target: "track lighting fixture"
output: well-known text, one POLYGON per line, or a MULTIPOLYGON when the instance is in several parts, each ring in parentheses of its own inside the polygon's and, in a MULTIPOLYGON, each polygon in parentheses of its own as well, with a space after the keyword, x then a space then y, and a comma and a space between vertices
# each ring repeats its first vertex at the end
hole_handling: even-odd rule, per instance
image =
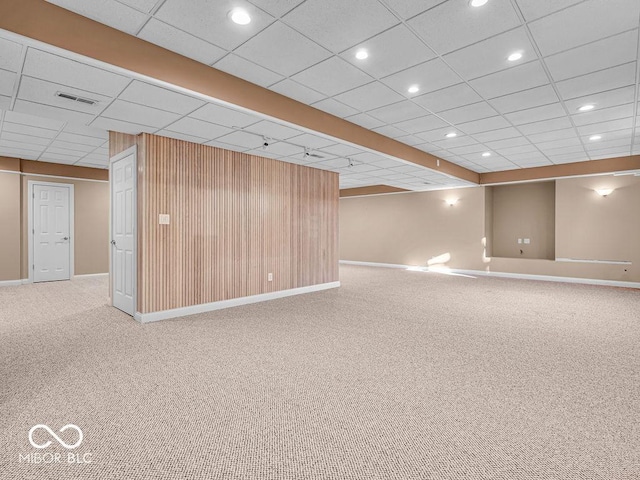
POLYGON ((270 144, 270 140, 266 137, 263 136, 263 144, 262 146, 263 150, 267 150, 270 144))

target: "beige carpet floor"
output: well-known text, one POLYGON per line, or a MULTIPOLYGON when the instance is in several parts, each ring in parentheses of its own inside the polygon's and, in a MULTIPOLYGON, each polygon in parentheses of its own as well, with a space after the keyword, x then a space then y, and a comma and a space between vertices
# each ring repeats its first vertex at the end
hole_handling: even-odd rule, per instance
POLYGON ((640 479, 640 290, 486 278, 467 278, 398 270, 342 266, 340 289, 145 325, 105 305, 106 278, 0 288, 0 479, 435 479, 575 479, 640 479), (85 438, 77 449, 67 450, 42 428, 33 433, 36 444, 51 440, 51 446, 39 450, 30 445, 27 432, 36 424, 45 424, 69 445, 78 439, 75 431, 58 432, 66 423, 80 426, 85 438), (62 455, 60 463, 28 463, 34 452, 62 455), (77 458, 91 463, 68 463, 70 451, 77 458))

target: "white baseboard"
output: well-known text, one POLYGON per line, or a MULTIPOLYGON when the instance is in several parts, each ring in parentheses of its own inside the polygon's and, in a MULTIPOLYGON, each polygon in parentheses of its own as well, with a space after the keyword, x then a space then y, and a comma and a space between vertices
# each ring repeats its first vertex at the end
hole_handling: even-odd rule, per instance
POLYGON ((280 298, 325 290, 340 287, 340 281, 327 283, 292 289, 227 300, 161 311, 148 313, 135 312, 134 318, 140 322, 145 323, 197 314, 223 309, 266 301, 280 298))
POLYGON ((89 274, 75 275, 74 274, 73 279, 81 278, 96 277, 108 276, 109 275, 108 271, 107 273, 101 273, 89 274))
POLYGON ((0 287, 5 286, 15 286, 22 285, 28 283, 28 279, 17 279, 19 280, 14 280, 0 281, 0 287))
POLYGON ((566 277, 500 272, 483 271, 459 269, 449 269, 409 266, 410 265, 391 264, 367 262, 340 260, 341 264, 401 269, 408 269, 434 273, 446 273, 466 275, 521 279, 530 280, 594 285, 609 286, 640 289, 640 282, 633 282, 619 281, 600 279, 593 279, 574 277, 566 277))

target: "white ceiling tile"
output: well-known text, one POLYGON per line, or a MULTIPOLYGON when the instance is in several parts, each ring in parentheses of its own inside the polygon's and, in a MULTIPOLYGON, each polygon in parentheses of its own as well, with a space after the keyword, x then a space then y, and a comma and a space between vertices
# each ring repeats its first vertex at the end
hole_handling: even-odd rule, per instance
MULTIPOLYGON (((427 142, 433 142, 442 140, 446 138, 445 135, 452 132, 456 132, 459 136, 462 133, 457 129, 448 125, 448 127, 439 128, 428 131, 416 133, 415 136, 419 137, 427 142)), ((419 146, 419 149, 426 151, 433 147, 431 146, 419 146)), ((447 148, 445 147, 438 147, 439 148, 447 148)))
POLYGON ((58 148, 67 150, 71 152, 80 152, 83 156, 95 150, 97 148, 94 146, 68 142, 56 139, 54 142, 52 142, 49 148, 58 148))
POLYGON ((395 139, 403 143, 413 146, 418 145, 424 143, 424 140, 420 139, 420 138, 413 135, 403 135, 405 136, 398 137, 395 139))
POLYGON ((633 116, 634 112, 634 107, 633 103, 628 103, 630 104, 621 105, 608 108, 600 108, 587 112, 578 113, 571 116, 572 121, 578 126, 581 126, 606 121, 629 117, 633 116))
POLYGON ((499 151, 509 148, 523 146, 527 146, 531 145, 529 141, 526 137, 522 136, 503 140, 484 142, 488 147, 494 150, 499 151))
POLYGON ((454 138, 445 138, 433 142, 434 145, 444 149, 447 149, 455 147, 460 147, 477 144, 477 142, 474 139, 468 136, 458 136, 454 138))
POLYGON ((39 79, 23 76, 20 83, 17 98, 31 102, 89 114, 93 116, 101 112, 111 101, 111 97, 100 95, 75 88, 48 82, 39 79), (61 92, 89 99, 99 102, 93 105, 62 98, 55 94, 61 92))
POLYGON ((435 53, 419 39, 404 25, 398 25, 342 53, 343 58, 376 78, 381 78, 418 64, 422 63, 435 57, 435 53), (366 49, 369 54, 368 59, 360 60, 355 57, 356 52, 361 49, 366 49))
POLYGON ((518 165, 523 168, 529 168, 543 166, 548 166, 553 164, 551 161, 544 157, 540 158, 528 160, 524 160, 510 159, 510 160, 518 165))
POLYGON ((596 134, 600 134, 612 131, 627 129, 631 129, 633 125, 633 119, 631 116, 630 118, 614 120, 577 127, 578 133, 583 136, 596 134))
POLYGON ((349 145, 337 144, 330 146, 321 148, 323 152, 327 152, 330 154, 340 156, 345 156, 354 155, 363 152, 359 149, 349 145))
POLYGON ((486 132, 509 127, 510 123, 501 116, 495 116, 486 118, 469 122, 461 123, 456 124, 456 127, 461 131, 467 134, 472 135, 482 132, 486 132))
POLYGON ((246 154, 255 156, 263 158, 275 159, 286 162, 287 160, 286 158, 282 158, 282 156, 269 149, 265 149, 261 147, 256 149, 245 151, 246 154))
POLYGON ((532 158, 541 155, 539 151, 531 144, 515 146, 514 147, 500 148, 495 150, 496 152, 505 157, 514 158, 532 158))
POLYGON ((427 43, 441 55, 482 40, 518 26, 521 22, 509 0, 493 0, 481 8, 469 8, 469 3, 465 0, 452 0, 443 3, 432 9, 412 19, 408 22, 427 43))
POLYGON ((560 155, 573 154, 577 154, 584 155, 585 151, 583 145, 578 142, 572 141, 567 141, 567 146, 558 146, 551 148, 547 147, 540 149, 545 153, 547 157, 551 157, 560 155))
POLYGON ((373 79, 341 58, 334 56, 295 75, 292 79, 302 84, 328 96, 332 96, 371 82, 373 79))
POLYGON ((528 135, 528 139, 536 145, 546 142, 568 138, 576 138, 576 130, 571 126, 570 128, 560 129, 539 133, 533 134, 528 135))
POLYGON ((128 84, 130 80, 123 76, 116 74, 72 60, 38 50, 33 48, 29 48, 27 54, 23 71, 23 75, 39 78, 47 81, 80 89, 111 97, 117 96, 128 84))
POLYGON ((531 21, 557 11, 578 3, 584 0, 516 0, 521 11, 524 17, 527 21, 531 21))
POLYGON ((400 101, 404 98, 380 82, 375 81, 369 84, 341 94, 334 97, 338 100, 360 111, 366 111, 400 101))
POLYGON ((11 104, 12 98, 8 96, 1 96, 0 94, 0 110, 7 110, 10 108, 11 104))
POLYGON ((17 142, 10 140, 0 139, 0 148, 5 149, 10 149, 25 151, 32 153, 38 153, 42 152, 45 148, 45 146, 38 145, 28 142, 29 143, 21 142, 17 142))
POLYGON ((478 133, 474 134, 474 138, 480 142, 489 142, 508 139, 511 138, 520 137, 521 135, 518 130, 512 127, 502 129, 494 130, 482 133, 478 133))
POLYGON ((634 101, 635 91, 635 85, 589 95, 565 101, 565 105, 571 114, 577 114, 580 106, 587 104, 594 104, 598 110, 599 109, 626 104, 634 101))
POLYGON ((410 101, 406 100, 369 111, 368 114, 388 124, 391 124, 414 119, 425 115, 425 110, 410 101))
POLYGON ((207 104, 191 114, 190 117, 221 125, 241 127, 245 127, 257 122, 261 119, 249 114, 228 108, 214 104, 207 104))
POLYGON ((71 124, 67 124, 64 128, 64 132, 71 134, 73 134, 90 137, 94 137, 103 140, 103 143, 109 140, 109 135, 107 131, 82 125, 71 124))
POLYGON ((208 142, 206 142, 206 145, 227 150, 229 150, 239 152, 243 152, 249 150, 245 147, 240 146, 227 143, 221 142, 217 140, 212 140, 208 142))
POLYGON ((321 100, 325 98, 324 95, 289 79, 285 79, 269 87, 271 90, 303 103, 310 104, 321 100))
POLYGON ((57 135, 58 130, 47 129, 14 123, 12 123, 5 121, 3 125, 2 131, 5 132, 17 133, 28 136, 33 137, 38 137, 46 139, 51 139, 57 135))
POLYGON ((414 97, 412 100, 416 103, 423 106, 433 112, 438 112, 478 102, 482 99, 474 90, 464 83, 445 88, 437 91, 414 97))
POLYGON ((392 9, 402 18, 406 20, 417 15, 418 14, 430 9, 446 0, 382 0, 386 4, 392 9))
POLYGON ((47 153, 46 156, 41 156, 38 160, 42 162, 56 163, 65 164, 72 164, 77 161, 77 157, 71 157, 66 155, 51 153, 47 153))
POLYGON ((479 143, 474 143, 469 145, 460 147, 453 147, 448 149, 448 151, 456 155, 470 156, 468 158, 476 158, 474 159, 482 158, 480 153, 488 150, 483 144, 479 143))
POLYGON ((522 110, 506 114, 505 117, 514 124, 517 125, 556 118, 567 115, 561 103, 556 103, 522 110))
POLYGON ((0 69, 16 72, 19 71, 22 52, 22 45, 2 38, 0 38, 0 69))
POLYGON ((139 134, 143 132, 148 133, 154 133, 157 129, 154 127, 144 125, 140 125, 129 122, 111 119, 102 117, 97 117, 91 124, 91 126, 96 128, 135 135, 139 134))
POLYGON ((310 148, 316 148, 321 149, 332 145, 336 142, 324 138, 306 133, 292 138, 287 141, 310 148))
POLYGON ((41 104, 31 102, 17 99, 14 106, 14 111, 21 113, 48 118, 65 122, 72 122, 84 124, 88 124, 94 117, 93 115, 89 114, 41 104))
POLYGON ((15 73, 0 69, 0 95, 5 96, 11 97, 13 94, 14 85, 17 78, 17 76, 15 73))
POLYGON ((7 111, 5 114, 5 122, 9 122, 39 128, 53 130, 58 130, 64 126, 64 122, 60 121, 17 112, 11 111, 7 111))
POLYGON ((587 152, 603 150, 615 147, 625 146, 630 149, 633 139, 632 130, 629 129, 620 131, 610 132, 603 135, 603 140, 591 142, 586 138, 582 138, 585 144, 585 148, 587 152))
POLYGON ((616 148, 609 149, 605 151, 593 152, 595 153, 588 155, 591 160, 605 159, 610 158, 614 158, 620 156, 628 156, 630 152, 630 147, 620 147, 616 148))
POLYGON ((303 133, 299 130, 270 121, 266 120, 263 120, 251 126, 250 130, 252 132, 260 134, 272 139, 279 140, 285 140, 303 133))
POLYGON ((336 116, 343 118, 351 116, 357 114, 357 110, 338 101, 332 98, 328 98, 312 104, 313 107, 319 109, 336 116))
POLYGON ((154 108, 128 102, 121 100, 116 100, 100 115, 102 117, 136 123, 136 124, 152 126, 152 127, 161 128, 177 120, 180 116, 177 114, 154 108))
POLYGON ((636 62, 631 62, 626 64, 567 80, 555 83, 560 95, 563 99, 570 99, 635 84, 636 80, 636 62))
POLYGON ((218 138, 217 137, 216 141, 230 144, 249 149, 253 149, 260 148, 263 144, 263 139, 259 136, 253 135, 246 132, 236 131, 218 138))
POLYGON ((465 123, 469 121, 472 121, 497 115, 497 112, 486 102, 479 102, 477 103, 441 112, 438 115, 445 120, 453 124, 460 123, 465 123))
POLYGON ((572 123, 568 117, 561 117, 555 119, 540 121, 542 122, 534 122, 527 124, 520 125, 518 128, 523 134, 528 135, 552 131, 560 129, 572 128, 572 123))
POLYGON ((373 2, 366 0, 308 0, 282 18, 285 22, 331 51, 338 53, 399 23, 397 18, 378 2, 373 2), (366 11, 366 21, 362 16, 366 11))
POLYGON ((265 67, 284 76, 290 76, 329 57, 330 53, 291 28, 281 23, 277 22, 236 49, 235 53, 257 64, 265 67))
POLYGON ((561 53, 546 58, 545 62, 553 79, 559 81, 635 61, 637 57, 638 30, 637 29, 561 53))
POLYGON ((460 83, 461 78, 441 60, 437 58, 424 63, 399 72, 383 79, 381 81, 403 95, 409 97, 414 97, 460 83), (417 94, 409 94, 407 91, 408 87, 415 84, 421 89, 417 94))
POLYGON ((247 60, 232 53, 230 53, 213 65, 215 68, 263 87, 267 87, 282 80, 283 76, 247 60))
POLYGON ((523 57, 516 63, 523 63, 536 59, 537 57, 524 28, 518 28, 449 54, 444 57, 445 61, 462 77, 468 80, 476 78, 513 67, 514 63, 507 60, 508 55, 516 51, 522 53, 523 57))
POLYGON ((305 0, 250 0, 253 4, 264 10, 274 17, 280 17, 290 11, 305 0))
POLYGON ((125 89, 119 97, 122 100, 149 106, 167 111, 184 115, 204 105, 205 102, 186 95, 177 93, 164 88, 135 80, 125 89))
POLYGON ((445 127, 449 124, 448 123, 435 115, 429 115, 405 121, 396 123, 395 126, 408 133, 415 134, 445 127))
POLYGON ((640 13, 640 3, 636 0, 617 0, 613 9, 610 0, 589 0, 530 23, 529 28, 541 52, 545 56, 585 44, 627 30, 638 27, 638 17, 640 13))
POLYGON ((142 39, 207 65, 211 65, 227 53, 224 49, 220 48, 175 27, 169 25, 154 18, 152 18, 144 27, 138 36, 142 39))
POLYGON ((104 144, 104 140, 100 138, 74 134, 62 131, 56 138, 56 140, 84 145, 92 146, 94 149, 104 144))
POLYGON ((154 7, 160 0, 118 0, 119 2, 130 6, 145 13, 150 13, 154 7))
POLYGON ((573 163, 585 161, 587 160, 587 154, 576 153, 574 154, 567 154, 561 155, 549 156, 549 158, 554 164, 558 164, 573 163))
POLYGON ((165 130, 208 140, 214 139, 233 132, 233 130, 229 128, 197 119, 188 117, 185 117, 165 127, 165 130))
POLYGON ((384 123, 374 118, 369 115, 364 113, 353 115, 344 119, 350 122, 361 126, 370 129, 378 127, 383 125, 384 123))
POLYGON ((489 99, 548 84, 549 80, 547 75, 539 61, 533 61, 528 63, 520 65, 470 81, 470 85, 480 93, 485 99, 489 99))
POLYGON ((272 16, 244 0, 217 0, 213 2, 206 0, 167 0, 156 14, 156 18, 181 29, 226 50, 232 50, 245 42, 264 29, 274 21, 272 16), (247 25, 238 25, 228 20, 228 14, 234 7, 243 7, 251 17, 251 22, 247 25))
POLYGON ((583 148, 580 139, 576 136, 564 139, 556 140, 545 142, 539 142, 535 145, 542 151, 546 153, 564 147, 570 147, 583 148))
POLYGON ((289 144, 284 142, 277 142, 269 144, 268 150, 279 156, 284 157, 295 155, 302 155, 304 149, 298 146, 289 144))
POLYGON ((144 14, 128 6, 114 0, 102 0, 98 2, 89 2, 82 0, 47 0, 49 2, 99 22, 130 34, 135 35, 142 26, 148 17, 144 14))
POLYGON ((373 131, 382 135, 392 138, 400 137, 406 135, 406 132, 400 130, 393 126, 389 125, 383 125, 385 126, 378 127, 372 130, 373 131))
POLYGON ((47 138, 37 137, 4 131, 4 129, 0 135, 0 139, 8 141, 20 143, 26 145, 41 146, 45 147, 49 144, 51 140, 47 138))
POLYGON ((550 85, 538 87, 520 92, 496 98, 490 100, 490 104, 503 114, 509 113, 534 107, 558 102, 557 96, 554 90, 550 85))

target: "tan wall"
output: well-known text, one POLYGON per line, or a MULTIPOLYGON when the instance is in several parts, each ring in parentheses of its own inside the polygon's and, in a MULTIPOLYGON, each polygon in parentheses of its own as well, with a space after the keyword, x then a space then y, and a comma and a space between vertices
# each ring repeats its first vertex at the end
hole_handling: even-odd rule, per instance
POLYGON ((344 260, 411 265, 426 265, 428 261, 440 257, 443 263, 452 268, 483 270, 484 213, 485 188, 465 188, 444 191, 405 193, 362 197, 341 198, 340 203, 340 258, 344 260), (457 198, 458 202, 452 207, 445 202, 450 198, 457 198))
POLYGON ((450 251, 452 257, 448 265, 454 268, 498 272, 640 282, 640 177, 616 177, 610 176, 573 178, 556 180, 556 255, 560 258, 631 261, 632 265, 562 262, 550 260, 491 257, 482 262, 482 251, 476 241, 490 224, 486 202, 490 201, 490 194, 483 196, 483 187, 437 192, 399 194, 346 198, 340 200, 340 223, 341 259, 381 263, 424 265, 427 259, 441 252, 450 251), (459 193, 461 200, 454 208, 457 216, 443 217, 443 198, 459 193), (617 188, 609 197, 601 198, 592 189, 606 187, 617 188))
POLYGON ((536 182, 492 187, 492 228, 491 233, 493 257, 555 259, 555 182, 536 182), (522 243, 518 245, 518 239, 530 239, 530 244, 522 243))
POLYGON ((15 280, 21 279, 20 270, 20 241, 21 231, 20 226, 21 218, 20 213, 21 209, 20 190, 20 175, 17 173, 8 173, 0 172, 0 221, 2 226, 0 229, 0 281, 15 280))
POLYGON ((74 229, 74 275, 101 273, 107 273, 109 269, 108 260, 109 224, 109 183, 103 182, 24 175, 22 181, 22 224, 22 257, 21 268, 22 278, 28 278, 28 181, 41 181, 55 183, 74 184, 74 204, 75 208, 74 229))
POLYGON ((335 173, 153 135, 143 134, 138 155, 138 312, 147 313, 337 281, 338 275, 337 215, 338 211, 338 177, 335 173), (158 214, 169 214, 170 225, 158 225, 158 214), (268 273, 273 273, 273 281, 268 281, 268 273))

